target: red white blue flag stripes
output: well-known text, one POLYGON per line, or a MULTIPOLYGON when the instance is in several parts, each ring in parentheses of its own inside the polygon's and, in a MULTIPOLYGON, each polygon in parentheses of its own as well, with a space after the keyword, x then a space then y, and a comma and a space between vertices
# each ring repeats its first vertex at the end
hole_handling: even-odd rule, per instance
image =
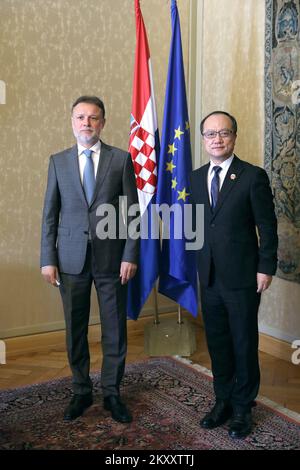
POLYGON ((153 86, 150 55, 146 31, 140 7, 139 0, 135 0, 136 36, 136 45, 134 75, 130 132, 129 151, 131 155, 135 172, 141 215, 141 236, 140 257, 137 274, 128 284, 128 294, 127 313, 130 318, 136 319, 148 297, 158 276, 158 268, 160 249, 159 239, 150 236, 153 217, 151 219, 151 204, 156 203, 157 173, 157 160, 159 153, 159 139, 157 125, 157 119, 153 86), (146 229, 150 235, 145 234, 146 229))

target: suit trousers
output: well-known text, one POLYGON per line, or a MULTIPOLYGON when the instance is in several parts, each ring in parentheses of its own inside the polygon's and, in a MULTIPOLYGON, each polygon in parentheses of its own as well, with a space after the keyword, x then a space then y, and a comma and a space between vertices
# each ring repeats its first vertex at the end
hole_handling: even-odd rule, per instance
POLYGON ((92 246, 89 241, 83 271, 78 275, 60 273, 60 291, 63 303, 66 326, 66 338, 68 358, 73 377, 73 390, 75 394, 84 394, 92 392, 92 383, 89 375, 90 369, 90 359, 88 339, 88 327, 90 312, 90 300, 92 283, 94 282, 97 294, 100 312, 101 330, 101 339, 103 358, 101 372, 101 385, 104 397, 114 395, 119 395, 119 386, 124 373, 127 348, 127 330, 126 301, 127 285, 121 285, 119 273, 108 276, 99 273, 93 253, 92 246))
POLYGON ((259 388, 260 376, 258 357, 258 325, 257 321, 260 296, 256 291, 256 286, 243 289, 227 289, 213 274, 208 287, 201 287, 201 303, 208 347, 211 359, 216 399, 224 400, 232 405, 234 410, 238 412, 246 412, 250 410, 259 388))

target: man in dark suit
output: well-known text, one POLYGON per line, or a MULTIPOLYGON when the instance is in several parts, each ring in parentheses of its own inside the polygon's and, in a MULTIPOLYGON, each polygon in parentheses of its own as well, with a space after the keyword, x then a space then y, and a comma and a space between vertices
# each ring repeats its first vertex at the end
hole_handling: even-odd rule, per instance
POLYGON ((251 432, 252 425, 251 410, 258 392, 260 379, 258 356, 258 326, 257 317, 261 294, 269 287, 277 265, 277 226, 272 195, 267 174, 264 170, 239 159, 233 152, 237 135, 237 124, 235 118, 226 112, 216 111, 205 117, 201 123, 200 129, 204 140, 205 149, 210 157, 211 162, 192 172, 191 180, 193 203, 204 205, 204 244, 197 254, 197 259, 201 293, 202 310, 208 346, 212 364, 213 380, 216 402, 211 411, 204 416, 200 423, 203 428, 211 429, 221 425, 231 418, 229 434, 232 438, 243 438, 251 432))
MULTIPOLYGON (((105 409, 110 411, 114 420, 121 422, 130 422, 133 418, 120 398, 119 387, 124 373, 127 344, 126 315, 126 292, 128 280, 134 276, 137 266, 139 243, 137 236, 124 236, 120 203, 120 199, 126 197, 128 209, 138 202, 134 171, 130 154, 114 147, 110 146, 99 140, 100 133, 105 125, 105 110, 103 102, 98 97, 82 96, 76 100, 72 107, 72 125, 77 144, 71 148, 50 157, 47 188, 45 197, 42 226, 41 253, 41 271, 45 280, 55 286, 59 285, 64 309, 68 357, 73 376, 73 388, 74 394, 64 414, 64 419, 69 421, 77 418, 93 403, 92 384, 89 374, 90 364, 88 337, 88 329, 91 287, 94 282, 97 293, 100 311, 103 355, 101 378, 105 409), (106 236, 104 228, 108 224, 107 230, 111 235, 106 236), (106 219, 107 210, 111 217, 106 219)), ((128 216, 127 221, 129 225, 133 218, 128 216)))

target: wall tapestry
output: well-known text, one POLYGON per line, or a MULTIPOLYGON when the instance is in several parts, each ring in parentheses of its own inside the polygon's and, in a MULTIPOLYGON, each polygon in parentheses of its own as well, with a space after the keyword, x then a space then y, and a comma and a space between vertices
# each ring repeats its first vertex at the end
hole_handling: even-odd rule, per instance
POLYGON ((265 81, 265 168, 269 175, 273 191, 278 221, 279 247, 278 255, 279 261, 276 275, 281 278, 300 283, 300 28, 300 0, 266 0, 265 81))

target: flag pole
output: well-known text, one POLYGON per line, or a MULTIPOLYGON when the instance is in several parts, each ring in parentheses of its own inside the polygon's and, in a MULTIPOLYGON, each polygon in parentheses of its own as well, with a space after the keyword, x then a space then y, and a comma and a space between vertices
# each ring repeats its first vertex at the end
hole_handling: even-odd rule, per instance
POLYGON ((180 324, 182 324, 183 323, 182 318, 182 309, 180 304, 178 304, 178 319, 177 323, 180 324))
POLYGON ((154 297, 154 324, 157 325, 161 322, 159 320, 158 309, 157 290, 156 284, 153 289, 154 297))

